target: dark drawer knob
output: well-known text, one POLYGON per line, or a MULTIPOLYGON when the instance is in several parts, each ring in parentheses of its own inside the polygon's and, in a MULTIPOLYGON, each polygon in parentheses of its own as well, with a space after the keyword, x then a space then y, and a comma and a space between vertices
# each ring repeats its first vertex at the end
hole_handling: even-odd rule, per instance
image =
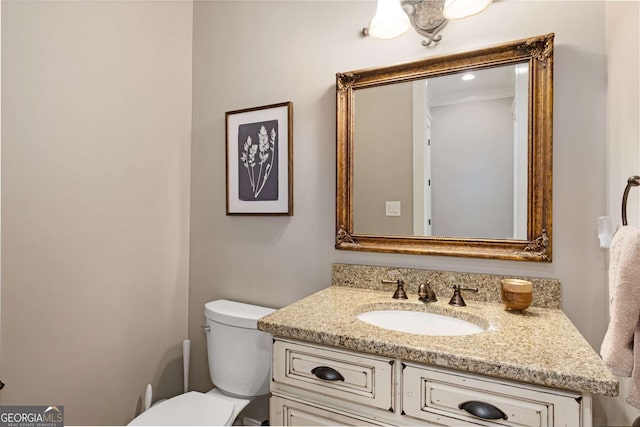
POLYGON ((311 373, 315 375, 317 378, 328 381, 344 381, 344 377, 336 370, 330 367, 323 366, 319 366, 312 369, 311 373))
POLYGON ((507 420, 508 418, 506 414, 498 408, 490 404, 485 402, 475 401, 469 401, 461 403, 457 406, 461 409, 479 418, 493 420, 498 419, 502 419, 507 420))

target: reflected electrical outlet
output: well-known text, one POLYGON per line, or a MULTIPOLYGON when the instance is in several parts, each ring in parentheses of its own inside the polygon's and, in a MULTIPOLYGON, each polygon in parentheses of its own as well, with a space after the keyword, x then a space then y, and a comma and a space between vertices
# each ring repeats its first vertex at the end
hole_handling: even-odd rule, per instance
POLYGON ((400 201, 386 201, 386 216, 401 216, 401 206, 400 201))

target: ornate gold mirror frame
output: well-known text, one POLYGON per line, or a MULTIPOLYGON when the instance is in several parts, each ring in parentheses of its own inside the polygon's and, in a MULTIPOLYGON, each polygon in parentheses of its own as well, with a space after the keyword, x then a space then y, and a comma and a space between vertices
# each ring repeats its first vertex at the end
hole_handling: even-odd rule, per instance
POLYGON ((336 248, 347 250, 418 254, 550 262, 552 258, 552 141, 553 95, 553 44, 554 34, 548 34, 473 51, 433 57, 410 63, 336 74, 337 130, 337 183, 336 206, 336 248), (354 92, 360 89, 458 73, 468 70, 477 70, 517 63, 529 63, 528 149, 527 240, 358 234, 353 233, 354 96, 354 92))

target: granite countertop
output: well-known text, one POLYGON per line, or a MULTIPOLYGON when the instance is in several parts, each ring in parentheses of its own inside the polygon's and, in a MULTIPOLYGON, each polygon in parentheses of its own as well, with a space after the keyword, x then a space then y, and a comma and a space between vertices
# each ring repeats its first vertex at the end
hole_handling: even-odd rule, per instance
POLYGON ((331 286, 258 320, 258 328, 276 337, 287 338, 448 368, 538 385, 575 391, 614 396, 618 394, 618 382, 599 357, 567 317, 560 309, 531 307, 524 312, 507 311, 498 303, 467 301, 467 307, 455 307, 448 305, 448 298, 440 296, 438 301, 426 304, 417 300, 417 295, 409 294, 409 300, 393 300, 389 292, 335 286, 331 286), (478 334, 462 336, 425 336, 382 329, 358 320, 355 316, 360 313, 380 309, 403 309, 425 311, 457 317, 480 325, 490 330, 478 334))

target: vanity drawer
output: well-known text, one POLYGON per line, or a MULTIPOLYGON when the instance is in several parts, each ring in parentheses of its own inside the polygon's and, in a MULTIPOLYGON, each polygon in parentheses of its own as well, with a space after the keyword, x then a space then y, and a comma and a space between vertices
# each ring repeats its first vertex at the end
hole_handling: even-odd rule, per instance
POLYGON ((575 426, 581 425, 581 399, 579 394, 551 391, 537 387, 522 385, 465 374, 464 375, 442 370, 406 365, 403 371, 402 404, 404 413, 415 418, 429 419, 432 414, 444 414, 484 425, 528 426, 526 427, 575 426), (481 403, 475 405, 485 409, 493 407, 502 412, 506 418, 481 418, 463 409, 459 406, 470 401, 481 403))
POLYGON ((312 345, 300 344, 275 339, 273 347, 273 381, 337 398, 386 410, 393 411, 393 359, 364 355, 336 349, 312 345))

